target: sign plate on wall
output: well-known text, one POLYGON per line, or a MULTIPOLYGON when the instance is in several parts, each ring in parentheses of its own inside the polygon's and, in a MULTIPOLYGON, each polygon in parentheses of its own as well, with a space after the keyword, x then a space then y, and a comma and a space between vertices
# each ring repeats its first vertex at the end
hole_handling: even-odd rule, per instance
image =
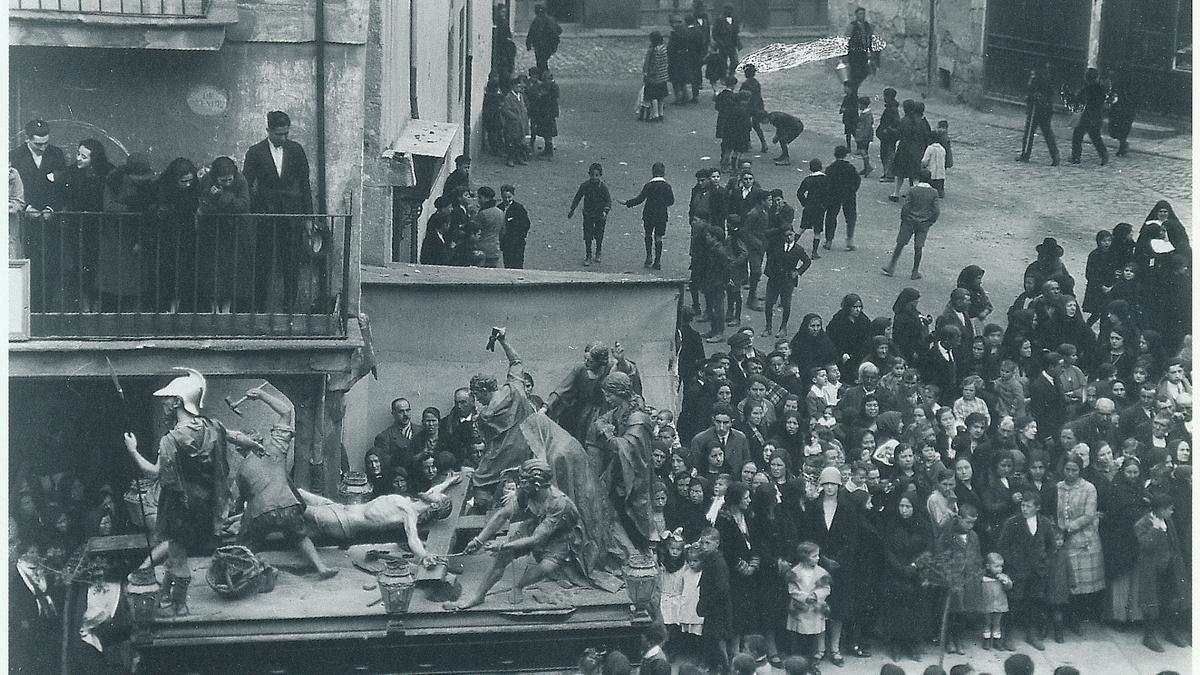
POLYGON ((214 117, 225 115, 228 109, 228 96, 225 90, 209 85, 199 85, 192 88, 187 95, 187 104, 194 113, 201 116, 214 117))

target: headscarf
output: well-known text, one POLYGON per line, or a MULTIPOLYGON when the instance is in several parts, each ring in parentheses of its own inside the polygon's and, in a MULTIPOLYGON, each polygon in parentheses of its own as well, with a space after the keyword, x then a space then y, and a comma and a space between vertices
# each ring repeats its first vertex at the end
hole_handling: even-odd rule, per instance
POLYGON ((970 265, 962 269, 956 281, 956 287, 971 290, 978 290, 980 286, 981 280, 984 274, 984 270, 980 267, 976 265, 970 265))
POLYGON ((909 287, 905 287, 899 294, 893 305, 893 312, 898 315, 904 313, 908 304, 920 298, 920 292, 916 289, 909 287))
POLYGON ((879 441, 879 436, 884 435, 891 439, 898 439, 901 437, 903 428, 903 417, 900 412, 892 411, 887 411, 880 414, 876 421, 876 427, 878 431, 876 435, 877 445, 881 444, 879 441))

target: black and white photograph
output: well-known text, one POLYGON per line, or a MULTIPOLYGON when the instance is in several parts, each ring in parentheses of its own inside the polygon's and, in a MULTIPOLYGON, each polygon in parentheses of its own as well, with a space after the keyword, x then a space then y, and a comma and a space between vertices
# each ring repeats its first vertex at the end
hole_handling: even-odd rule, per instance
POLYGON ((1191 0, 8 0, 7 652, 9 674, 376 675, 1185 675, 1192 672, 1192 6, 1191 0))

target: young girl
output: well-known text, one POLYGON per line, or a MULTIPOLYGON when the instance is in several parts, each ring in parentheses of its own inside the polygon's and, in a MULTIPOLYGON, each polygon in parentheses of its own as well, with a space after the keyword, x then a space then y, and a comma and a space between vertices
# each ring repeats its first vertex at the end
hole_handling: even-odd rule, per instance
POLYGON ((982 388, 983 380, 976 374, 963 379, 961 386, 962 396, 953 403, 953 413, 958 423, 965 428, 967 416, 972 413, 979 413, 985 416, 989 427, 991 423, 991 419, 986 402, 976 396, 978 390, 982 388))
POLYGON ((1007 591, 1012 588, 1013 582, 1003 571, 1004 559, 999 553, 993 552, 986 555, 985 570, 982 580, 981 610, 985 615, 985 624, 982 645, 983 649, 988 650, 993 646, 998 650, 1007 650, 1011 651, 1012 647, 1006 641, 1002 633, 1002 623, 1004 614, 1008 612, 1007 591))
POLYGON ((697 543, 687 547, 684 555, 685 563, 681 570, 680 591, 674 616, 681 634, 687 636, 684 642, 694 644, 701 639, 704 620, 696 611, 700 598, 700 579, 704 569, 705 553, 697 543))
POLYGON ((663 532, 667 530, 665 515, 665 509, 668 499, 667 487, 662 481, 655 480, 652 487, 652 508, 651 512, 652 518, 652 523, 650 537, 652 543, 657 543, 661 537, 663 532))
MULTIPOLYGON (((679 645, 679 636, 681 632, 681 617, 690 616, 684 613, 685 571, 685 548, 681 528, 667 534, 659 546, 659 577, 661 590, 660 607, 663 622, 670 635, 669 644, 679 645)), ((694 612, 695 603, 693 599, 691 607, 694 612)))
POLYGON ((819 661, 824 638, 825 626, 829 611, 826 601, 831 589, 831 578, 828 572, 819 566, 820 548, 812 542, 804 541, 797 545, 798 563, 787 574, 789 601, 787 628, 795 641, 794 652, 819 661))

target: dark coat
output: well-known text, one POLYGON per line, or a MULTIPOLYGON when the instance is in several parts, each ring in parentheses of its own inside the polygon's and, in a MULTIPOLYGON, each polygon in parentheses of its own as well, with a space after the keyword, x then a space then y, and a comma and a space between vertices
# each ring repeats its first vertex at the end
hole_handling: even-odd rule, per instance
POLYGON ((501 250, 509 250, 524 247, 530 227, 530 220, 526 208, 518 202, 514 201, 504 208, 505 225, 503 229, 503 235, 500 241, 501 250))
POLYGON ((1044 595, 1046 578, 1050 571, 1050 564, 1054 553, 1053 524, 1046 516, 1037 515, 1037 534, 1031 534, 1024 518, 1018 513, 1005 521, 999 533, 995 548, 1004 558, 1004 571, 1015 583, 1009 595, 1010 599, 1017 600, 1026 598, 1039 599, 1044 595))
POLYGON ((829 321, 827 332, 836 350, 843 377, 851 379, 860 363, 869 355, 872 345, 871 319, 861 312, 857 319, 852 319, 848 310, 839 309, 829 321), (842 354, 848 354, 850 359, 842 360, 842 354))
POLYGON ((711 38, 717 48, 726 51, 734 51, 742 48, 740 37, 740 22, 736 17, 732 17, 728 22, 725 17, 719 17, 713 23, 711 31, 711 38))
POLYGON ((1111 579, 1121 576, 1133 570, 1136 563, 1138 550, 1134 530, 1135 523, 1144 515, 1148 508, 1141 485, 1141 478, 1136 485, 1131 483, 1119 472, 1099 501, 1098 508, 1104 514, 1099 523, 1099 531, 1104 558, 1106 576, 1111 579))
POLYGON ((526 43, 527 49, 532 49, 539 53, 553 54, 559 46, 562 29, 554 19, 547 15, 535 16, 528 29, 526 43))
POLYGON ((699 599, 697 603, 697 614, 704 618, 702 633, 705 638, 726 639, 733 636, 733 616, 729 569, 721 552, 717 551, 706 558, 699 584, 699 599))
POLYGON ((842 203, 854 199, 861 184, 862 179, 854 165, 844 159, 834 160, 827 168, 825 172, 829 181, 830 198, 832 202, 842 203))
POLYGON ((450 265, 451 252, 448 233, 445 240, 439 236, 435 228, 427 228, 426 234, 422 242, 419 261, 421 264, 440 265, 450 265))
POLYGON ((733 630, 735 634, 745 634, 773 629, 771 619, 777 619, 764 609, 775 600, 768 595, 775 584, 771 583, 776 560, 772 555, 769 534, 746 513, 748 535, 744 535, 726 511, 721 511, 714 525, 721 535, 720 551, 723 555, 730 577, 729 581, 731 597, 737 597, 739 602, 733 603, 733 630), (753 557, 759 557, 759 567, 753 574, 745 575, 738 571, 740 561, 750 562, 753 557))
POLYGON ((106 181, 111 167, 105 167, 100 171, 82 170, 72 166, 66 168, 62 176, 63 187, 65 195, 64 206, 67 211, 104 211, 104 193, 106 181))
POLYGON ((790 251, 785 251, 783 241, 777 241, 767 248, 765 275, 773 281, 784 282, 790 280, 791 286, 796 286, 798 282, 798 277, 804 274, 811 266, 812 262, 803 245, 794 241, 790 251))
POLYGON ((257 213, 313 213, 313 203, 309 172, 309 164, 303 148, 300 144, 289 140, 283 143, 283 170, 281 175, 276 169, 270 150, 270 141, 265 139, 253 145, 247 150, 242 171, 249 186, 253 211, 257 213))
POLYGON ((1138 545, 1138 557, 1136 569, 1139 605, 1147 618, 1155 618, 1161 615, 1169 615, 1190 608, 1190 574, 1182 552, 1179 529, 1171 517, 1166 520, 1167 528, 1165 532, 1154 528, 1150 520, 1150 514, 1146 514, 1135 523, 1134 528, 1138 545))
POLYGON ((837 561, 838 569, 830 570, 832 589, 827 601, 830 609, 831 618, 841 620, 852 618, 857 608, 861 608, 868 600, 861 591, 865 588, 869 579, 858 578, 859 554, 862 548, 861 540, 863 533, 860 509, 839 493, 836 511, 830 526, 826 528, 823 497, 818 497, 807 514, 809 520, 807 531, 813 537, 812 541, 820 547, 822 557, 837 561))
POLYGON ((1056 437, 1066 420, 1067 401, 1065 396, 1059 389, 1055 383, 1049 381, 1042 375, 1031 377, 1028 389, 1030 398, 1029 413, 1037 420, 1039 434, 1042 438, 1056 437))
POLYGON ((21 177, 24 190, 24 198, 27 205, 39 210, 47 208, 62 210, 64 205, 63 180, 67 165, 63 151, 58 146, 48 145, 45 150, 40 168, 35 162, 27 144, 23 143, 9 151, 9 165, 17 170, 21 177))
POLYGON ((642 220, 648 224, 665 224, 668 219, 668 210, 675 202, 672 187, 665 179, 656 178, 645 183, 637 196, 625 203, 628 208, 643 204, 642 220))
POLYGON ((920 368, 924 382, 936 384, 940 390, 938 401, 940 405, 952 405, 957 396, 959 378, 958 373, 958 365, 956 360, 947 360, 942 354, 939 344, 935 342, 927 347, 920 361, 920 368))

